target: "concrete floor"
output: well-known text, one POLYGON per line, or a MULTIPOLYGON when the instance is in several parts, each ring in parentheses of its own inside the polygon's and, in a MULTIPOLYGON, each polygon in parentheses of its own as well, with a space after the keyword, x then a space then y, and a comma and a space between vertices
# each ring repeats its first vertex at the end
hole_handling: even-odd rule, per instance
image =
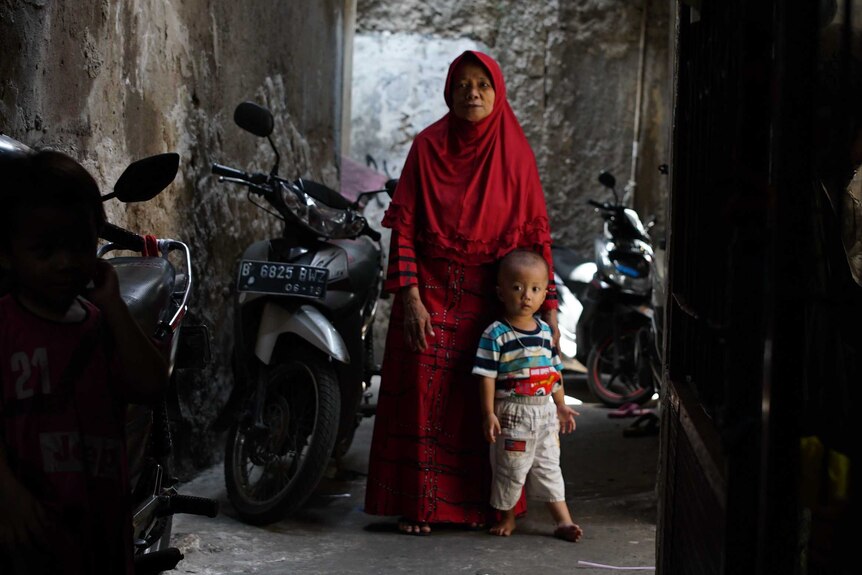
POLYGON ((373 420, 365 420, 357 432, 356 440, 336 477, 325 480, 303 510, 295 516, 264 528, 248 526, 238 521, 226 497, 221 465, 211 468, 181 488, 181 493, 217 498, 221 503, 221 515, 215 519, 186 516, 175 516, 173 545, 179 547, 185 555, 176 572, 208 575, 244 573, 263 574, 371 574, 382 573, 500 575, 581 573, 585 575, 611 572, 620 567, 637 568, 629 572, 651 573, 655 560, 656 502, 655 489, 658 437, 623 438, 622 432, 634 419, 609 419, 608 408, 596 403, 580 378, 567 374, 567 393, 585 402, 574 408, 581 413, 576 432, 562 437, 562 466, 567 488, 567 500, 575 521, 585 530, 583 540, 574 544, 552 539, 550 517, 540 503, 532 503, 528 517, 520 521, 516 533, 507 539, 459 529, 438 529, 426 538, 397 533, 394 518, 368 516, 362 512, 368 451, 373 420))

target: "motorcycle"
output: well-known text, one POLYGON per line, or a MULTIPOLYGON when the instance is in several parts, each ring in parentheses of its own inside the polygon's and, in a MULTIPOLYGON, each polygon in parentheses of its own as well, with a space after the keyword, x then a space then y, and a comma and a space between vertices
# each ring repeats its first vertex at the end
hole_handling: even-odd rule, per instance
POLYGON ((587 201, 603 219, 603 233, 595 242, 595 274, 583 293, 583 310, 577 322, 577 359, 586 366, 588 387, 601 402, 611 407, 619 407, 628 403, 642 404, 651 399, 657 390, 654 374, 657 370, 656 346, 652 292, 654 253, 651 239, 637 212, 623 205, 615 189, 615 179, 608 171, 599 175, 599 182, 613 192, 614 202, 587 201))
MULTIPOLYGON (((176 369, 200 369, 209 361, 209 335, 205 325, 194 322, 188 313, 189 300, 193 285, 191 252, 186 244, 176 240, 142 236, 107 222, 99 235, 108 242, 99 249, 98 255, 112 264, 118 276, 121 295, 136 321, 168 350, 171 384, 163 396, 151 404, 128 406, 126 427, 130 476, 132 481, 133 523, 136 574, 155 573, 175 568, 183 556, 178 549, 169 547, 173 514, 188 513, 214 517, 218 514, 218 502, 210 499, 178 494, 178 481, 171 473, 172 436, 170 422, 181 417, 176 392, 176 369), (114 256, 114 252, 133 251, 141 255, 114 256)), ((133 162, 122 174, 111 193, 103 196, 103 201, 115 198, 124 203, 148 201, 156 196, 172 182, 177 172, 179 159, 178 154, 161 154, 133 162)))
POLYGON ((346 454, 362 416, 371 414, 362 405, 378 369, 373 360, 373 322, 382 286, 383 272, 379 233, 370 228, 360 212, 363 200, 393 188, 361 193, 353 203, 325 185, 301 178, 291 181, 278 177, 279 153, 271 137, 274 122, 270 111, 249 101, 236 106, 234 121, 241 128, 257 136, 267 138, 275 154, 275 164, 269 173, 251 173, 214 163, 211 170, 221 181, 247 186, 250 202, 284 221, 281 237, 256 241, 246 248, 237 264, 233 363, 235 384, 220 422, 229 426, 224 467, 227 495, 242 520, 251 524, 270 524, 296 511, 316 488, 331 460, 346 454))
POLYGON ((578 255, 573 249, 564 246, 552 245, 552 255, 554 267, 554 277, 558 299, 558 327, 560 331, 560 346, 559 350, 565 368, 584 373, 586 369, 583 364, 576 359, 578 355, 577 326, 580 317, 583 312, 583 301, 587 289, 595 274, 597 267, 595 263, 578 255))
MULTIPOLYGON (((180 417, 176 392, 175 369, 203 367, 209 356, 209 339, 206 326, 193 324, 187 313, 192 286, 191 256, 188 246, 176 240, 144 237, 107 222, 100 232, 100 237, 108 242, 99 248, 97 255, 103 258, 119 251, 141 252, 141 255, 105 258, 117 272, 121 296, 135 319, 145 332, 164 345, 168 353, 171 381, 168 391, 150 404, 128 405, 126 417, 127 452, 133 507, 133 530, 136 574, 143 575, 173 569, 183 557, 178 549, 169 547, 173 513, 190 513, 214 517, 218 510, 218 501, 178 494, 178 480, 171 475, 170 457, 172 449, 170 422, 180 417), (179 273, 170 258, 175 253, 179 254, 179 273)), ((161 154, 137 161, 128 166, 116 183, 112 192, 102 197, 103 202, 114 198, 125 203, 148 201, 156 196, 172 182, 178 170, 179 157, 175 154, 161 154)), ((0 133, 0 154, 27 154, 32 152, 31 148, 0 133)))

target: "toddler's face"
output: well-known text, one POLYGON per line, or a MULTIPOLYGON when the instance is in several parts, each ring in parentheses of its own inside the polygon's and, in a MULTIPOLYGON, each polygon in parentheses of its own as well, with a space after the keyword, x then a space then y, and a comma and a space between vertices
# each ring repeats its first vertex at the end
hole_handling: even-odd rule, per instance
POLYGON ((16 215, 6 256, 14 281, 16 293, 29 303, 52 314, 61 314, 68 310, 77 295, 82 293, 94 274, 96 265, 97 233, 93 215, 85 211, 53 206, 40 206, 20 210, 16 215))
POLYGON ((505 308, 506 315, 509 319, 530 317, 535 314, 544 301, 546 294, 549 279, 547 269, 541 265, 526 264, 513 266, 502 271, 498 280, 497 292, 505 308))

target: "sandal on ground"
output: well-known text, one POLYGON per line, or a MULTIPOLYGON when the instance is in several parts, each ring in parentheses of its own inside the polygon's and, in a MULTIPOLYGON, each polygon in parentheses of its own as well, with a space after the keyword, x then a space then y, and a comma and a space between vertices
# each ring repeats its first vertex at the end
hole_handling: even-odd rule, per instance
POLYGON ((643 415, 633 422, 630 426, 623 430, 623 437, 640 437, 653 436, 658 434, 660 430, 659 417, 653 413, 648 413, 643 415))
POLYGON ((570 542, 577 542, 581 537, 583 533, 582 529, 578 525, 572 524, 570 525, 560 526, 555 529, 553 533, 553 537, 570 542))
POLYGON ((607 413, 607 417, 612 418, 623 418, 640 416, 651 411, 650 410, 642 408, 636 403, 630 402, 622 405, 616 409, 607 413))

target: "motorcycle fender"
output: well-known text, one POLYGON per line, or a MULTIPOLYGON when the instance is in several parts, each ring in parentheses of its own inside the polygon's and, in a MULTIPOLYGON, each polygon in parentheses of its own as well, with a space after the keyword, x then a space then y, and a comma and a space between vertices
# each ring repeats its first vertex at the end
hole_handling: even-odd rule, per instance
POLYGON ((309 305, 303 305, 294 310, 288 310, 271 302, 267 302, 264 306, 256 340, 255 354, 265 365, 270 365, 274 349, 280 335, 287 333, 293 333, 332 357, 345 364, 350 363, 350 357, 343 339, 329 321, 319 310, 309 305))

